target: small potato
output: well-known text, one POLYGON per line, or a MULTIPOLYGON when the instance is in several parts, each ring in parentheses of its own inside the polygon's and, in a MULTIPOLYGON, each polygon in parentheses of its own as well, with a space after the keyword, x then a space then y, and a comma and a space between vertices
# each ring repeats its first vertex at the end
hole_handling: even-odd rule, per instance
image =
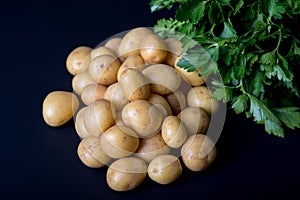
POLYGON ((116 82, 118 83, 111 84, 107 89, 104 95, 104 99, 111 101, 111 102, 114 106, 116 110, 122 110, 123 108, 129 101, 122 88, 121 87, 120 83, 116 82))
POLYGON ((81 141, 78 147, 77 152, 80 159, 85 165, 91 168, 99 168, 104 166, 110 162, 111 158, 105 154, 101 146, 100 139, 100 138, 92 136, 89 136, 81 141))
POLYGON ((113 38, 111 39, 110 39, 106 42, 104 46, 110 48, 117 56, 118 54, 118 49, 120 44, 122 40, 121 38, 113 38))
POLYGON ((99 84, 107 86, 117 82, 117 74, 118 70, 121 65, 121 63, 118 58, 114 57, 110 55, 101 55, 92 60, 89 66, 89 73, 92 79, 99 84))
POLYGON ((164 40, 159 37, 158 35, 154 34, 147 34, 143 39, 141 43, 141 46, 140 53, 145 62, 151 64, 155 64, 162 63, 165 59, 167 55, 167 46, 164 40))
POLYGON ((168 184, 176 180, 182 173, 182 167, 179 159, 176 157, 172 155, 161 155, 156 157, 150 162, 150 163, 148 167, 148 174, 151 179, 156 182, 160 184, 168 184))
POLYGON ((191 72, 189 72, 186 70, 177 66, 177 62, 179 61, 180 57, 178 57, 175 62, 175 69, 188 83, 192 86, 199 86, 204 84, 206 80, 206 77, 202 77, 198 75, 199 73, 199 71, 198 70, 191 72))
POLYGON ((170 94, 170 93, 175 91, 180 87, 181 83, 181 78, 179 74, 171 67, 167 65, 163 64, 156 64, 148 67, 143 70, 142 73, 144 74, 148 81, 152 92, 162 95, 170 94))
POLYGON ((90 134, 87 130, 84 123, 84 118, 85 112, 87 109, 87 107, 82 107, 84 108, 81 108, 78 112, 76 116, 75 123, 75 129, 80 138, 82 139, 87 137, 91 135, 90 134))
POLYGON ((79 107, 79 101, 78 99, 73 93, 64 91, 53 91, 47 95, 43 102, 42 111, 43 117, 45 122, 49 125, 55 127, 60 126, 64 124, 70 120, 77 111, 79 107))
POLYGON ((140 71, 136 69, 129 68, 124 71, 120 77, 119 81, 120 85, 129 101, 132 101, 140 99, 148 99, 150 92, 150 88, 146 78, 140 71))
POLYGON ((162 127, 161 134, 162 132, 162 137, 167 145, 173 148, 177 148, 183 145, 183 144, 187 138, 187 132, 184 124, 182 123, 181 122, 179 118, 175 116, 169 116, 165 118, 163 122, 162 127))
POLYGON ((130 129, 125 126, 114 125, 103 133, 101 136, 101 145, 103 150, 106 154, 112 158, 119 158, 126 157, 134 153, 138 147, 139 145, 139 139, 137 135, 134 131, 130 129))
POLYGON ((178 40, 174 38, 168 38, 164 40, 167 46, 167 51, 168 49, 167 55, 164 62, 168 65, 174 67, 177 58, 180 54, 182 50, 182 43, 178 40))
POLYGON ((88 58, 89 54, 92 50, 92 48, 84 46, 80 46, 80 47, 75 48, 68 56, 66 60, 66 64, 67 70, 68 70, 70 74, 75 75, 77 74, 81 71, 83 71, 84 65, 82 65, 84 61, 88 58))
POLYGON ((114 51, 107 47, 99 46, 101 47, 97 47, 90 52, 90 59, 92 60, 99 56, 104 55, 109 55, 115 58, 117 58, 117 56, 114 52, 114 51))
POLYGON ((145 64, 143 58, 139 55, 130 55, 132 56, 128 56, 124 61, 120 67, 118 71, 117 78, 119 81, 121 75, 126 69, 130 68, 139 69, 137 70, 141 71, 145 68, 145 64))
POLYGON ((81 100, 82 98, 83 103, 87 105, 96 101, 104 98, 104 95, 107 89, 107 87, 99 84, 90 84, 83 88, 81 95, 81 100))
POLYGON ((164 117, 171 115, 172 115, 172 110, 170 106, 164 97, 161 96, 153 93, 149 95, 148 101, 157 107, 158 107, 158 108, 162 113, 164 117))
POLYGON ((81 72, 74 76, 72 80, 72 87, 76 94, 81 95, 83 88, 90 84, 94 84, 95 82, 90 76, 88 72, 86 71, 82 72, 81 72))
POLYGON ((216 148, 214 143, 208 136, 201 134, 197 134, 189 137, 188 139, 182 147, 181 151, 182 159, 186 167, 193 171, 201 171, 205 169, 210 166, 215 159, 217 153, 216 148))
POLYGON ((147 173, 147 167, 146 163, 142 160, 138 158, 130 157, 125 157, 127 158, 122 158, 117 160, 110 165, 107 171, 106 179, 107 181, 108 186, 112 189, 116 191, 126 191, 131 190, 135 188, 141 184, 146 177, 147 173))
POLYGON ((210 90, 205 86, 198 86, 190 89, 187 95, 187 101, 189 106, 194 107, 200 107, 204 109, 210 115, 214 113, 218 110, 218 102, 216 99, 212 99, 210 90))
POLYGON ((176 91, 172 93, 165 96, 165 98, 169 104, 172 110, 173 115, 177 115, 179 113, 185 108, 186 108, 186 100, 184 95, 182 91, 180 90, 176 90, 176 91))
POLYGON ((88 105, 86 112, 85 110, 84 119, 84 123, 87 130, 91 135, 100 137, 99 136, 114 124, 115 109, 114 108, 110 101, 103 99, 99 100, 98 100, 93 103, 88 105))
POLYGON ((145 138, 140 139, 140 143, 138 148, 135 153, 136 157, 138 157, 142 159, 148 163, 152 161, 155 157, 160 156, 158 155, 168 154, 170 153, 170 149, 166 144, 163 139, 161 135, 161 133, 158 133, 151 137, 145 138))
POLYGON ((150 30, 146 28, 142 27, 138 28, 133 29, 126 34, 123 38, 119 46, 118 50, 119 54, 117 54, 123 57, 123 58, 127 58, 130 55, 139 55, 140 50, 141 46, 141 43, 145 36, 149 34, 153 34, 154 33, 150 30))
POLYGON ((158 132, 162 122, 162 114, 158 108, 149 102, 145 100, 136 100, 129 103, 123 108, 122 113, 122 119, 125 125, 134 130, 139 136, 140 137, 150 137, 154 135, 158 132))
POLYGON ((117 111, 115 118, 115 125, 121 126, 125 126, 124 122, 123 124, 122 115, 122 110, 118 110, 120 111, 117 111))
POLYGON ((196 107, 187 107, 178 114, 177 117, 182 121, 186 128, 187 132, 188 135, 199 134, 203 134, 207 132, 209 125, 210 121, 210 117, 202 108, 196 107))

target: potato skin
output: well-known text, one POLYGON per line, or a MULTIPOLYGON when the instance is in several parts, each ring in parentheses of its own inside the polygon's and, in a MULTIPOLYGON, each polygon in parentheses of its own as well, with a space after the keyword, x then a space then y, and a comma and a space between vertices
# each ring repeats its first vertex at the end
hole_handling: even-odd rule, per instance
POLYGON ((175 116, 179 113, 184 109, 186 108, 186 99, 184 94, 180 89, 176 90, 176 91, 164 96, 167 101, 169 104, 172 110, 173 115, 175 115, 175 116))
POLYGON ((107 47, 101 46, 99 47, 97 47, 93 49, 90 53, 90 59, 92 60, 99 56, 104 55, 109 55, 115 58, 117 58, 117 56, 114 52, 114 51, 107 47))
POLYGON ((79 101, 78 99, 73 93, 64 91, 53 91, 48 94, 45 98, 43 102, 42 109, 43 118, 46 123, 50 126, 56 127, 64 124, 70 120, 77 111, 79 107, 79 101))
POLYGON ((151 179, 156 182, 160 184, 168 184, 176 180, 182 173, 182 167, 180 162, 178 158, 172 155, 160 155, 156 157, 150 162, 150 163, 148 167, 148 174, 151 179))
POLYGON ((197 134, 189 137, 188 139, 182 147, 181 151, 182 159, 186 167, 193 171, 201 171, 205 169, 211 165, 215 159, 216 157, 217 151, 214 143, 208 136, 201 134, 197 134))
POLYGON ((123 108, 129 101, 122 88, 119 82, 112 84, 107 88, 107 89, 104 95, 104 99, 111 101, 111 102, 114 106, 116 110, 122 110, 123 108))
POLYGON ((117 78, 119 81, 122 74, 126 69, 130 68, 139 69, 137 70, 141 71, 146 67, 143 58, 139 55, 129 55, 124 61, 120 67, 118 71, 117 78))
POLYGON ((149 34, 145 36, 142 41, 141 44, 140 54, 145 61, 147 63, 151 64, 155 64, 162 63, 165 59, 167 55, 167 46, 164 40, 159 37, 158 35, 154 34, 149 34))
POLYGON ((85 65, 82 65, 89 56, 89 54, 92 50, 92 48, 84 46, 80 46, 71 51, 66 60, 66 65, 67 69, 70 74, 75 75, 79 73, 80 71, 84 71, 85 65))
POLYGON ((122 158, 117 160, 110 165, 107 171, 106 179, 107 181, 108 186, 112 189, 116 191, 126 191, 131 190, 139 186, 143 181, 146 177, 147 171, 147 167, 146 163, 142 160, 138 158, 130 157, 125 157, 127 158, 122 158))
POLYGON ((84 123, 84 118, 85 112, 87 109, 87 107, 84 107, 80 109, 77 114, 75 120, 75 129, 79 137, 82 139, 87 137, 91 135, 90 134, 87 130, 84 123))
POLYGON ((111 39, 110 39, 106 42, 104 46, 111 49, 117 56, 118 54, 118 49, 120 44, 122 40, 121 38, 113 38, 111 39))
POLYGON ((151 93, 148 99, 148 101, 159 108, 162 113, 164 117, 171 115, 172 115, 172 110, 169 104, 165 98, 164 97, 157 94, 151 93))
POLYGON ((81 99, 85 105, 89 105, 89 104, 94 102, 96 101, 104 98, 104 95, 107 89, 107 87, 99 84, 90 84, 83 88, 81 95, 81 99))
POLYGON ((72 80, 72 87, 75 93, 79 95, 81 95, 83 88, 90 84, 94 84, 95 82, 91 77, 87 71, 83 71, 85 72, 81 72, 75 75, 72 80))
POLYGON ((178 40, 174 38, 168 38, 164 40, 167 46, 167 51, 168 49, 167 55, 164 62, 168 65, 174 67, 177 58, 180 54, 182 50, 182 43, 178 40))

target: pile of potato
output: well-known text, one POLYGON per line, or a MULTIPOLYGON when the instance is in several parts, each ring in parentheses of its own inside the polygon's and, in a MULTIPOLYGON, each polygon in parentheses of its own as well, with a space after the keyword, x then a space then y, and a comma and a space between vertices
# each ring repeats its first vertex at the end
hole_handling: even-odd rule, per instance
POLYGON ((163 39, 146 28, 137 28, 126 33, 124 37, 110 39, 104 45, 93 48, 82 46, 75 49, 69 54, 66 63, 67 69, 73 76, 72 85, 74 92, 56 91, 49 93, 43 103, 43 115, 45 122, 51 126, 61 126, 74 117, 76 131, 81 139, 78 149, 78 156, 85 165, 91 168, 97 168, 108 166, 106 179, 110 188, 117 191, 125 191, 134 189, 144 180, 147 175, 154 181, 161 184, 168 184, 176 180, 182 174, 182 165, 193 171, 200 171, 205 169, 215 160, 216 154, 215 144, 209 137, 205 135, 209 127, 211 115, 218 111, 218 102, 211 98, 209 90, 205 84, 206 78, 198 76, 199 71, 189 72, 176 66, 182 47, 181 42, 173 38, 163 39))

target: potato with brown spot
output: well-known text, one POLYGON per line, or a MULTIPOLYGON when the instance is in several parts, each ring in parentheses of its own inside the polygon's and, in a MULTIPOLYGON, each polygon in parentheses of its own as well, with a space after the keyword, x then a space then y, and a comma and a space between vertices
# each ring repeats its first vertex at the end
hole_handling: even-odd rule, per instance
POLYGON ((79 103, 78 99, 73 93, 64 91, 53 91, 48 94, 43 101, 42 112, 44 120, 48 125, 55 127, 60 126, 64 124, 70 120, 77 111, 79 107, 79 103))
POLYGON ((66 65, 67 69, 70 74, 75 75, 79 73, 80 71, 84 71, 85 65, 83 65, 83 64, 87 58, 88 58, 90 53, 92 50, 92 48, 84 46, 80 46, 71 51, 66 60, 66 65))

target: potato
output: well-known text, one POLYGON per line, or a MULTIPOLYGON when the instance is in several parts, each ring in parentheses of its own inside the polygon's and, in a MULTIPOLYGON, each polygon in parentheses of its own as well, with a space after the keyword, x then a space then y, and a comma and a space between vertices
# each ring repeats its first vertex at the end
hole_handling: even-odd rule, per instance
POLYGON ((104 95, 107 89, 107 87, 100 84, 90 84, 83 88, 81 95, 81 100, 82 98, 83 103, 87 105, 96 101, 104 98, 104 95))
POLYGON ((126 157, 134 153, 138 147, 139 145, 139 139, 136 133, 132 130, 125 126, 119 125, 114 125, 103 133, 101 136, 101 145, 103 150, 106 154, 112 158, 119 158, 126 157))
POLYGON ((182 50, 182 43, 178 40, 174 38, 168 38, 164 40, 167 46, 167 51, 168 49, 167 55, 164 62, 168 65, 174 67, 177 58, 180 54, 182 50))
POLYGON ((124 61, 120 67, 118 71, 117 78, 119 81, 121 75, 124 71, 125 70, 129 68, 139 69, 137 70, 141 71, 145 68, 145 64, 143 58, 139 55, 130 55, 132 56, 128 56, 124 61))
POLYGON ((165 59, 167 55, 167 46, 164 40, 159 37, 158 35, 154 34, 147 34, 143 39, 141 43, 140 55, 141 55, 145 62, 151 64, 155 64, 162 63, 165 59))
POLYGON ((152 136, 158 132, 162 122, 162 114, 158 108, 152 105, 152 104, 145 100, 136 100, 129 103, 123 108, 122 113, 122 119, 125 125, 134 130, 139 136, 140 137, 148 137, 152 136))
POLYGON ((85 65, 83 65, 83 64, 87 58, 88 60, 89 54, 92 50, 92 48, 84 46, 80 46, 80 47, 75 48, 68 56, 66 60, 66 65, 67 69, 70 74, 75 75, 79 73, 80 71, 84 71, 85 65))
POLYGON ((140 50, 142 41, 146 35, 154 33, 152 31, 146 28, 142 27, 138 28, 133 29, 126 34, 123 38, 120 44, 118 49, 119 55, 125 58, 126 58, 130 55, 139 55, 140 50))
POLYGON ((197 86, 199 87, 194 87, 190 89, 187 95, 187 101, 189 106, 194 107, 200 107, 204 109, 210 115, 214 113, 218 110, 218 102, 216 99, 212 99, 210 90, 205 86, 197 86))
POLYGON ((171 153, 170 152, 170 149, 166 144, 163 139, 161 135, 161 133, 158 133, 151 137, 145 138, 140 139, 140 143, 138 148, 135 153, 136 157, 138 157, 142 159, 148 163, 156 157, 160 155, 167 154, 171 153))
POLYGON ((116 110, 122 110, 125 105, 129 102, 128 99, 123 90, 121 87, 120 83, 117 82, 109 86, 106 91, 104 95, 104 99, 111 101, 111 102, 114 106, 116 110))
POLYGON ((87 130, 84 123, 84 118, 85 112, 87 109, 87 107, 82 107, 84 108, 81 108, 78 112, 76 116, 75 123, 75 129, 79 137, 82 139, 87 137, 91 135, 90 134, 87 130))
POLYGON ((199 70, 193 71, 194 72, 189 72, 186 70, 177 66, 177 62, 179 61, 180 57, 178 57, 175 62, 175 69, 188 83, 192 86, 199 86, 204 84, 206 80, 206 77, 202 77, 197 74, 199 74, 199 70))
POLYGON ((146 177, 147 173, 147 167, 146 163, 142 160, 137 158, 129 157, 125 157, 127 158, 122 158, 117 160, 110 165, 107 171, 106 179, 107 181, 108 186, 112 189, 116 191, 126 191, 131 190, 135 188, 141 184, 146 177))
POLYGON ((114 108, 110 101, 103 99, 99 100, 98 100, 93 103, 88 105, 86 112, 85 110, 84 119, 84 123, 87 130, 91 135, 100 137, 99 136, 114 124, 115 109, 114 108))
POLYGON ((176 90, 176 91, 172 93, 165 96, 165 98, 169 104, 172 110, 173 115, 177 115, 182 110, 185 108, 186 108, 186 100, 184 95, 182 91, 180 90, 176 90))
POLYGON ((118 110, 120 111, 117 111, 115 118, 115 125, 121 126, 125 126, 124 122, 123 124, 122 115, 122 110, 118 110))
POLYGON ((99 168, 104 166, 110 162, 111 158, 105 154, 101 147, 100 138, 92 136, 90 136, 88 137, 83 139, 80 143, 77 150, 78 155, 81 161, 87 166, 91 168, 99 168))
POLYGON ((77 111, 79 107, 79 103, 78 99, 73 93, 64 91, 53 91, 48 94, 45 98, 43 102, 42 111, 44 121, 49 125, 55 127, 60 126, 64 124, 70 120, 77 111))
POLYGON ((158 107, 158 108, 162 113, 164 117, 171 115, 172 115, 172 110, 170 106, 164 97, 161 96, 153 93, 149 95, 148 101, 157 107, 158 107))
POLYGON ((120 44, 122 40, 121 38, 113 38, 111 39, 110 39, 106 42, 104 46, 110 48, 117 56, 118 54, 118 49, 120 44))
POLYGON ((207 136, 202 134, 197 134, 189 137, 183 146, 181 151, 182 159, 186 167, 193 171, 200 171, 205 169, 212 164, 216 157, 217 152, 216 149, 214 142, 207 136))
POLYGON ((180 76, 174 69, 167 65, 163 64, 156 64, 148 67, 143 70, 142 72, 145 76, 147 79, 150 85, 151 90, 155 93, 163 95, 168 94, 175 91, 180 87, 181 83, 181 78, 180 76))
POLYGON ((81 72, 74 76, 72 80, 72 87, 76 94, 81 95, 83 88, 90 84, 94 84, 95 82, 90 76, 88 72, 86 71, 82 72, 81 72))
POLYGON ((199 134, 201 133, 202 134, 206 133, 208 129, 210 121, 210 117, 202 108, 196 107, 187 107, 178 114, 177 117, 182 121, 186 128, 187 132, 188 135, 199 134))
POLYGON ((91 77, 94 81, 100 84, 107 86, 113 83, 117 82, 117 74, 118 70, 121 65, 121 63, 118 58, 113 57, 115 56, 107 55, 101 55, 92 60, 89 66, 89 70, 88 70, 91 77))
POLYGON ((107 47, 99 46, 101 47, 97 47, 93 49, 90 53, 90 59, 92 60, 99 56, 104 55, 109 55, 115 58, 117 58, 117 56, 114 52, 114 51, 107 47))
POLYGON ((161 155, 156 157, 150 162, 150 163, 148 167, 148 174, 151 179, 156 182, 160 184, 168 184, 176 180, 182 173, 182 167, 179 159, 176 157, 172 155, 161 155))
POLYGON ((187 138, 187 132, 185 126, 180 120, 178 117, 174 116, 169 116, 165 118, 163 122, 161 131, 163 140, 164 140, 167 145, 173 148, 177 148, 183 145, 183 144, 187 138))
POLYGON ((140 99, 148 99, 150 92, 150 88, 146 79, 146 78, 139 70, 130 68, 124 71, 120 77, 119 81, 120 85, 129 101, 132 101, 140 99))

